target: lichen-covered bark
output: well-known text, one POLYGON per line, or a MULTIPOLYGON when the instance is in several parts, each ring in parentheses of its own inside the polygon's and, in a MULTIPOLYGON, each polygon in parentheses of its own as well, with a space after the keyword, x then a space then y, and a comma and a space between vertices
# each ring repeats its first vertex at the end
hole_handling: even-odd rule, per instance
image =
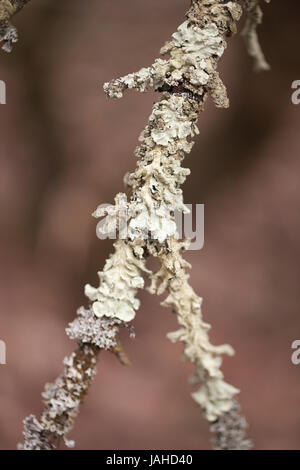
POLYGON ((216 422, 211 425, 210 429, 215 435, 212 441, 215 450, 250 450, 252 447, 252 442, 246 438, 246 434, 248 426, 244 417, 240 415, 240 408, 237 402, 234 400, 233 405, 229 411, 223 413, 216 422))
MULTIPOLYGON (((103 271, 98 273, 100 281, 99 287, 95 288, 89 285, 85 285, 85 294, 92 302, 92 313, 98 318, 112 318, 118 321, 128 322, 134 319, 136 312, 141 304, 136 297, 137 290, 144 287, 143 272, 148 272, 145 266, 144 251, 140 254, 125 242, 121 240, 115 243, 115 253, 107 260, 103 271)), ((100 213, 96 211, 96 214, 100 213)))
POLYGON ((61 439, 64 439, 65 443, 68 447, 73 447, 74 443, 65 437, 72 428, 79 411, 79 407, 83 400, 96 373, 97 358, 100 350, 97 346, 89 344, 79 343, 77 349, 68 357, 64 359, 64 373, 56 379, 55 383, 46 385, 43 395, 45 407, 39 421, 33 414, 26 418, 24 422, 24 444, 19 444, 19 450, 50 450, 54 449, 58 446, 61 439))
POLYGON ((114 243, 114 251, 99 274, 100 282, 97 288, 86 285, 85 292, 89 300, 89 307, 79 309, 77 317, 66 330, 70 337, 79 341, 79 350, 66 360, 64 373, 44 393, 45 409, 38 421, 33 415, 25 420, 24 449, 53 448, 72 428, 81 403, 95 373, 96 357, 99 349, 106 349, 116 353, 122 362, 127 362, 116 337, 120 326, 130 327, 127 322, 133 320, 140 303, 136 297, 138 290, 144 288, 143 275, 148 275, 151 280, 150 292, 160 294, 166 291, 168 295, 163 304, 171 308, 176 313, 180 327, 179 331, 169 334, 171 341, 183 341, 185 358, 193 363, 195 367, 193 382, 200 384, 200 389, 192 395, 217 433, 216 448, 250 448, 250 442, 244 438, 244 419, 239 417, 236 401, 237 389, 225 381, 221 370, 222 354, 233 355, 233 349, 227 345, 215 346, 210 343, 208 335, 209 325, 202 320, 201 300, 189 284, 187 270, 190 266, 181 256, 188 242, 178 242, 174 210, 185 210, 181 186, 189 173, 188 169, 182 167, 182 161, 192 148, 192 140, 198 133, 197 121, 206 99, 209 95, 218 107, 229 107, 229 102, 225 87, 217 71, 217 65, 227 46, 226 39, 237 31, 236 23, 242 14, 241 6, 244 2, 216 0, 192 0, 186 19, 161 50, 162 57, 156 60, 151 66, 108 83, 103 88, 110 98, 120 98, 126 89, 145 91, 149 88, 161 93, 161 99, 154 105, 147 125, 140 137, 140 145, 136 151, 138 162, 136 170, 126 176, 125 182, 131 190, 129 202, 123 193, 116 195, 114 207, 107 212, 100 206, 94 213, 95 217, 107 216, 102 231, 109 233, 112 227, 118 227, 119 214, 125 211, 130 215, 126 228, 126 237, 114 243), (150 254, 158 259, 161 266, 158 272, 153 274, 146 269, 145 262, 150 254), (232 432, 233 422, 240 432, 232 432))
MULTIPOLYGON (((68 440, 66 437, 73 428, 78 413, 96 373, 98 356, 101 350, 109 350, 116 355, 122 365, 128 365, 129 361, 120 343, 117 338, 120 323, 115 324, 111 321, 103 321, 101 326, 97 325, 98 329, 97 335, 98 341, 101 336, 101 347, 98 346, 91 342, 79 341, 76 350, 68 357, 64 358, 64 369, 62 374, 52 383, 46 384, 44 392, 42 394, 44 405, 44 410, 38 420, 33 414, 24 419, 24 442, 18 445, 18 450, 53 450, 58 448, 62 439, 67 447, 74 447, 74 441, 68 440)), ((69 327, 71 332, 75 332, 78 325, 74 324, 69 327)), ((89 326, 87 321, 84 326, 87 332, 89 326)), ((80 333, 82 336, 82 329, 80 333)))
POLYGON ((136 153, 139 161, 137 170, 127 177, 127 183, 132 187, 133 193, 128 209, 137 214, 129 221, 129 226, 139 228, 131 234, 131 239, 140 241, 142 232, 152 231, 149 222, 156 227, 156 237, 146 239, 147 251, 160 260, 161 268, 153 277, 150 291, 160 294, 166 290, 169 294, 163 305, 171 307, 177 316, 181 328, 168 336, 173 341, 182 341, 184 345, 184 357, 195 365, 194 383, 200 383, 200 388, 198 392, 193 393, 193 397, 202 409, 207 419, 212 422, 216 421, 233 407, 234 398, 238 390, 224 381, 220 368, 223 354, 233 355, 233 349, 229 345, 214 346, 209 342, 208 331, 210 326, 202 321, 201 306, 202 299, 197 296, 189 284, 186 270, 190 267, 181 256, 185 246, 177 240, 173 211, 185 209, 181 187, 189 171, 180 165, 185 155, 190 152, 192 147, 191 139, 198 133, 197 120, 207 96, 210 96, 218 107, 228 107, 229 103, 225 87, 217 71, 218 61, 223 54, 226 47, 226 39, 236 31, 236 21, 241 17, 241 8, 237 2, 224 3, 219 1, 210 0, 201 2, 194 1, 185 21, 173 35, 171 40, 162 48, 161 53, 170 57, 166 59, 157 59, 152 66, 108 83, 104 87, 108 97, 119 98, 126 89, 135 88, 142 92, 151 87, 157 91, 164 91, 162 98, 154 107, 148 123, 140 138, 141 144, 136 153), (139 212, 141 201, 143 206, 139 212))

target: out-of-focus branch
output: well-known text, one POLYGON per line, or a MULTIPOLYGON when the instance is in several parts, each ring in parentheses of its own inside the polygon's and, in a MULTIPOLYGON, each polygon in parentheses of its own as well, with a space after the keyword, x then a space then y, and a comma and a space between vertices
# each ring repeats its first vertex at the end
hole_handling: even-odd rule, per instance
MULTIPOLYGON (((241 34, 244 38, 248 54, 253 58, 253 67, 256 72, 266 71, 270 70, 270 66, 266 59, 260 44, 258 37, 257 28, 262 22, 263 17, 263 13, 260 4, 262 0, 242 0, 247 16, 244 28, 241 34)), ((270 3, 271 0, 263 0, 267 3, 270 3)))
POLYGON ((2 42, 2 49, 7 52, 11 52, 14 43, 18 41, 18 36, 16 28, 10 24, 10 19, 24 7, 30 0, 0 0, 0 42, 2 42))

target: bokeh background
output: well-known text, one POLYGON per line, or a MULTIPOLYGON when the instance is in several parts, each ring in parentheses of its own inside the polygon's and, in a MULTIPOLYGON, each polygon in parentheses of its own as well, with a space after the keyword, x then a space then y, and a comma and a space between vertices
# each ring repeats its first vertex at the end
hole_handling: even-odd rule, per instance
MULTIPOLYGON (((189 2, 180 0, 32 0, 14 21, 19 30, 20 40, 11 54, 0 53, 0 78, 7 83, 7 105, 0 105, 0 221, 1 225, 0 264, 0 338, 7 343, 7 365, 0 366, 0 449, 13 449, 22 437, 22 419, 31 413, 39 414, 42 406, 40 394, 46 381, 51 381, 62 371, 62 358, 73 350, 74 344, 65 336, 64 327, 73 319, 77 307, 84 303, 83 284, 97 284, 97 273, 111 250, 111 241, 99 241, 95 235, 96 222, 90 215, 99 203, 112 202, 115 194, 123 189, 123 174, 136 166, 133 152, 156 95, 130 92, 121 101, 108 101, 102 90, 102 83, 152 63, 160 47, 182 21, 189 2)), ((261 41, 273 70, 263 75, 253 74, 240 37, 233 37, 221 65, 221 72, 227 86, 231 102, 230 110, 217 110, 209 101, 199 123, 200 136, 186 163, 192 172, 184 187, 186 203, 205 203, 205 245, 202 250, 189 252, 186 257, 192 262, 191 284, 204 299, 204 318, 212 324, 211 339, 214 344, 229 342, 236 349, 236 357, 225 359, 223 367, 226 379, 241 389, 240 399, 257 449, 298 449, 300 442, 300 367, 291 363, 291 341, 300 338, 300 183, 299 135, 300 107, 291 104, 291 82, 300 78, 299 41, 300 2, 275 0, 265 10, 264 26, 260 28, 261 41)), ((136 340, 123 336, 123 342, 132 362, 131 367, 122 367, 110 353, 102 353, 97 377, 70 437, 76 440, 78 449, 205 449, 210 447, 208 427, 190 396, 191 388, 187 381, 192 369, 180 361, 181 346, 171 344, 164 335, 176 328, 176 318, 159 304, 160 299, 147 293, 141 293, 142 306, 135 321, 136 340)))

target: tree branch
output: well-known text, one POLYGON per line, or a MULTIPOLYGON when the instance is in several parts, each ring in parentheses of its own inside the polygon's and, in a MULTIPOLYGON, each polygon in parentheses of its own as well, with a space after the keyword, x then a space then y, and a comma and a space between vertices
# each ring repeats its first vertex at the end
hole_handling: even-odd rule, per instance
POLYGON ((194 382, 201 383, 201 388, 192 395, 217 434, 216 448, 250 448, 250 443, 244 437, 245 424, 243 418, 239 417, 236 401, 237 389, 224 381, 221 366, 223 354, 233 354, 232 348, 227 345, 215 346, 210 343, 208 333, 210 326, 202 321, 201 300, 189 285, 186 271, 190 267, 181 254, 188 244, 178 242, 174 211, 185 211, 181 187, 190 171, 181 166, 182 159, 191 151, 193 144, 191 140, 198 134, 197 121, 206 99, 209 95, 218 107, 229 107, 229 102, 225 87, 217 71, 218 62, 227 47, 226 39, 236 32, 236 23, 240 18, 242 11, 238 1, 208 0, 193 0, 186 19, 161 50, 162 58, 157 59, 151 66, 103 85, 105 92, 110 98, 120 98, 126 89, 133 88, 144 91, 150 88, 161 93, 161 98, 153 107, 148 124, 140 136, 140 145, 136 151, 139 161, 135 171, 126 176, 126 183, 131 189, 129 202, 125 194, 117 194, 114 205, 108 209, 100 206, 93 215, 106 218, 101 230, 108 235, 114 230, 120 235, 120 215, 126 211, 130 218, 126 221, 126 236, 114 243, 114 252, 106 262, 103 271, 99 273, 99 286, 95 288, 87 284, 85 291, 90 303, 88 309, 80 308, 77 317, 69 326, 67 332, 70 337, 79 341, 78 349, 65 361, 65 371, 52 386, 46 386, 44 411, 39 421, 33 415, 26 419, 23 449, 55 448, 59 440, 65 437, 72 427, 82 401, 95 374, 96 360, 99 350, 104 349, 114 352, 123 362, 128 363, 118 343, 117 334, 121 326, 130 327, 128 323, 134 319, 140 303, 136 297, 138 290, 144 288, 143 273, 152 278, 151 292, 159 294, 167 290, 168 296, 163 305, 171 307, 177 316, 181 328, 168 336, 173 341, 182 341, 184 345, 184 356, 195 365, 194 382), (154 274, 147 270, 145 263, 149 254, 159 259, 161 266, 158 272, 154 274))

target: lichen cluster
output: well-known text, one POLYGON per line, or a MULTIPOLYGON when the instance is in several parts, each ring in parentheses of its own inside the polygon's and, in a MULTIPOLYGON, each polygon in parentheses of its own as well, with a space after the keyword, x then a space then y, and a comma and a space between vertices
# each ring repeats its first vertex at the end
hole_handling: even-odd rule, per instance
POLYGON ((83 307, 80 307, 77 312, 77 317, 71 322, 66 330, 67 335, 72 339, 76 339, 84 343, 93 344, 101 349, 110 350, 117 346, 117 334, 122 321, 117 318, 110 318, 106 316, 101 318, 95 318, 95 313, 91 307, 87 309, 83 307))
POLYGON ((107 318, 115 318, 127 322, 133 320, 136 310, 138 310, 140 303, 136 297, 137 289, 144 287, 144 280, 141 274, 147 271, 143 254, 143 250, 139 252, 133 249, 123 241, 119 241, 115 243, 115 251, 106 262, 103 271, 98 273, 100 280, 100 284, 98 288, 94 288, 88 284, 85 287, 85 294, 92 303, 92 308, 94 315, 98 318, 106 317, 107 318))
POLYGON ((66 436, 73 427, 74 421, 78 414, 80 406, 93 378, 96 373, 97 356, 100 350, 96 346, 80 343, 76 351, 64 359, 64 372, 51 384, 46 384, 45 389, 42 395, 45 407, 39 420, 32 414, 24 420, 24 444, 19 444, 18 448, 21 450, 48 450, 56 448, 61 440, 63 439, 67 447, 74 447, 74 442, 66 439, 66 436))
POLYGON ((232 407, 228 412, 221 414, 217 421, 212 424, 210 429, 215 435, 212 441, 215 450, 250 450, 252 447, 252 442, 246 438, 246 434, 248 426, 244 417, 240 415, 240 407, 235 400, 232 407))
MULTIPOLYGON (((120 97, 126 88, 136 88, 143 92, 150 86, 157 90, 162 87, 162 82, 169 87, 163 94, 161 100, 154 106, 148 123, 140 138, 141 144, 135 154, 139 158, 137 170, 128 176, 127 181, 133 190, 129 206, 141 204, 147 207, 147 211, 155 215, 157 219, 156 225, 162 228, 156 238, 152 237, 145 240, 148 252, 159 259, 161 266, 160 270, 151 276, 152 280, 150 291, 156 293, 168 292, 168 296, 163 305, 171 307, 177 316, 181 328, 168 336, 173 341, 182 341, 184 345, 184 357, 195 364, 195 372, 193 381, 201 384, 200 391, 193 393, 193 398, 200 405, 208 421, 215 421, 221 414, 230 410, 238 390, 224 381, 220 368, 223 354, 233 355, 233 349, 229 345, 215 346, 210 344, 208 336, 209 325, 203 322, 201 311, 202 299, 197 296, 189 284, 186 271, 189 267, 180 254, 187 245, 178 240, 176 228, 171 232, 175 210, 185 210, 181 186, 189 172, 180 165, 186 154, 190 152, 193 144, 191 140, 198 132, 197 121, 207 94, 212 94, 217 106, 229 106, 225 87, 216 71, 218 61, 226 47, 225 37, 230 35, 234 29, 233 23, 241 16, 240 6, 234 2, 218 5, 218 10, 214 9, 215 2, 204 2, 206 6, 193 12, 193 21, 185 21, 172 36, 172 40, 163 47, 162 53, 169 53, 170 57, 167 61, 156 60, 152 67, 111 82, 104 86, 107 95, 114 98, 120 97), (164 223, 159 220, 162 206, 168 215, 163 217, 164 223), (201 28, 198 24, 205 20, 205 26, 201 28)), ((147 228, 148 218, 144 216, 144 232, 147 228)))
POLYGON ((225 87, 217 71, 218 62, 226 48, 226 39, 236 32, 236 24, 242 13, 241 4, 251 12, 255 1, 192 0, 192 4, 187 14, 187 18, 161 50, 162 57, 158 59, 149 67, 105 84, 104 89, 108 97, 121 98, 125 89, 136 89, 143 92, 149 89, 162 93, 161 98, 153 107, 148 123, 140 137, 140 144, 135 153, 138 161, 136 170, 126 175, 125 182, 130 191, 129 200, 122 192, 115 197, 115 205, 107 209, 100 206, 92 215, 105 218, 99 230, 104 235, 115 231, 119 239, 114 245, 114 251, 99 274, 100 283, 98 287, 84 286, 89 308, 79 308, 77 318, 67 327, 67 335, 79 341, 78 350, 65 361, 65 370, 55 383, 47 387, 44 394, 45 408, 39 421, 33 415, 25 420, 24 449, 53 448, 72 428, 81 403, 95 373, 97 353, 102 349, 120 352, 117 336, 120 327, 133 320, 140 304, 137 298, 138 290, 144 288, 145 276, 151 280, 149 291, 158 295, 168 293, 163 305, 171 308, 178 318, 179 330, 168 335, 170 341, 181 341, 184 346, 184 358, 194 364, 193 384, 200 384, 199 390, 193 393, 193 398, 200 406, 207 420, 214 423, 212 430, 217 433, 215 448, 250 448, 250 442, 244 439, 245 423, 239 415, 235 397, 239 390, 225 382, 221 368, 223 354, 232 355, 234 350, 228 345, 215 346, 210 343, 208 333, 210 326, 203 321, 201 310, 202 299, 198 297, 190 285, 187 271, 190 267, 181 254, 188 246, 189 241, 179 242, 174 215, 174 211, 186 211, 181 187, 189 173, 188 169, 182 167, 182 161, 192 148, 192 140, 198 133, 197 121, 206 99, 209 95, 218 107, 228 107, 229 103, 225 87), (150 255, 158 259, 161 268, 155 273, 151 273, 146 267, 146 260, 150 255), (125 212, 129 215, 124 226, 120 228, 120 215, 125 212))

